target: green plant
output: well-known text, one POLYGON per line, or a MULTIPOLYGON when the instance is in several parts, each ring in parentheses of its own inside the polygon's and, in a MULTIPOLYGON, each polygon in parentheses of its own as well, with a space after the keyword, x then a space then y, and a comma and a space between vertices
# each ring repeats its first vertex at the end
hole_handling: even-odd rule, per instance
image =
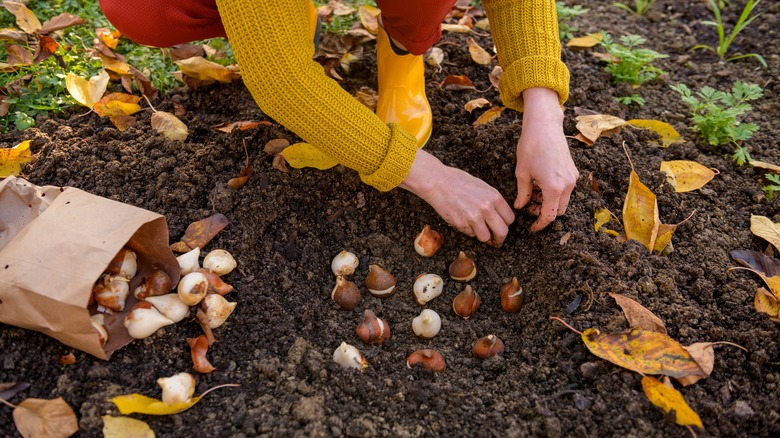
POLYGON ((639 85, 655 79, 666 72, 650 64, 655 60, 669 57, 650 49, 637 48, 646 42, 646 38, 636 35, 628 35, 619 37, 621 44, 614 41, 610 35, 603 32, 601 43, 611 58, 605 68, 612 76, 615 83, 627 83, 633 85, 639 85))
POLYGON ((613 5, 630 13, 631 14, 639 15, 643 15, 657 0, 635 0, 635 4, 634 9, 627 5, 619 2, 613 3, 613 5))
MULTIPOLYGON (((678 84, 670 87, 681 95, 683 101, 690 105, 695 128, 708 144, 715 146, 727 143, 733 143, 739 146, 737 142, 749 139, 758 129, 758 125, 751 123, 741 123, 740 118, 753 108, 747 102, 755 100, 763 96, 762 88, 755 84, 746 84, 737 80, 729 93, 716 90, 707 86, 703 87, 694 95, 690 89, 684 84, 678 84)), ((748 161, 747 152, 737 150, 733 158, 737 161, 748 161)))
POLYGON ((775 192, 780 190, 780 175, 768 173, 763 176, 772 183, 762 187, 762 189, 766 194, 768 199, 772 200, 775 192))
POLYGON ((731 159, 736 162, 740 166, 750 162, 751 158, 748 151, 746 147, 742 146, 737 146, 732 154, 731 159))
POLYGON ((556 6, 559 28, 559 38, 562 40, 567 40, 573 38, 573 34, 579 30, 575 27, 565 22, 569 20, 573 17, 581 15, 587 12, 588 10, 579 5, 569 6, 564 1, 556 1, 556 6))
POLYGON ((748 0, 740 15, 738 20, 728 37, 726 34, 721 12, 722 8, 715 0, 708 0, 716 21, 702 21, 702 24, 716 27, 718 35, 718 45, 714 47, 702 44, 692 47, 691 50, 704 49, 710 50, 714 52, 722 59, 729 61, 750 57, 754 57, 766 68, 768 67, 766 62, 760 54, 756 53, 750 53, 727 58, 725 56, 729 48, 735 37, 761 15, 760 13, 751 16, 755 8, 762 0, 748 0))
POLYGON ((639 106, 643 106, 645 104, 645 100, 637 94, 633 94, 630 96, 618 96, 614 98, 617 102, 627 106, 633 104, 635 104, 639 106))

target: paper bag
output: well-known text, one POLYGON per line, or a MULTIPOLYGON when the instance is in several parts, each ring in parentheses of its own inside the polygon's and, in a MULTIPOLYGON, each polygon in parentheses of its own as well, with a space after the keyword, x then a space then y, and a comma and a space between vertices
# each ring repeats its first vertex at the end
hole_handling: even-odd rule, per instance
POLYGON ((130 283, 130 291, 134 290, 155 267, 165 270, 175 285, 179 278, 179 265, 168 245, 169 236, 165 217, 149 211, 94 195, 75 188, 39 187, 19 178, 9 177, 0 182, 0 322, 42 332, 68 345, 102 359, 108 359, 112 352, 132 341, 123 325, 124 316, 136 302, 132 292, 123 311, 112 315, 105 314, 105 324, 109 334, 108 342, 102 348, 96 332, 90 323, 90 314, 97 313, 91 296, 93 286, 115 255, 125 246, 134 250, 138 257, 138 272, 130 283))

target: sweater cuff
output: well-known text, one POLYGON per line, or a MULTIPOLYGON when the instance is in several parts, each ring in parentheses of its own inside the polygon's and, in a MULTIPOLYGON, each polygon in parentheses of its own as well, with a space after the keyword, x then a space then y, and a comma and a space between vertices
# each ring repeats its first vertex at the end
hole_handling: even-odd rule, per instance
POLYGON ((560 103, 562 106, 569 96, 569 71, 563 62, 559 59, 543 56, 529 56, 515 61, 504 71, 499 81, 499 90, 500 96, 505 106, 523 112, 523 105, 522 92, 526 89, 534 87, 542 87, 552 89, 558 93, 560 103))
POLYGON ((378 169, 371 174, 361 174, 360 176, 363 182, 376 188, 381 191, 388 191, 399 185, 406 177, 410 170, 417 151, 417 142, 415 136, 409 133, 394 122, 387 125, 389 126, 391 133, 388 150, 383 161, 380 165, 378 169))

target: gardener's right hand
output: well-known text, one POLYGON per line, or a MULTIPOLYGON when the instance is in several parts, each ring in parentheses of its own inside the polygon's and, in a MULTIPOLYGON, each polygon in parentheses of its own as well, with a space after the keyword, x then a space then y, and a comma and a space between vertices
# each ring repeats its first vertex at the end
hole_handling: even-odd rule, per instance
POLYGON ((408 175, 399 186, 415 194, 432 206, 441 217, 449 224, 465 234, 475 237, 482 242, 487 242, 497 247, 502 245, 507 235, 509 225, 516 219, 513 210, 498 191, 483 181, 461 170, 447 166, 426 151, 419 149, 408 175))

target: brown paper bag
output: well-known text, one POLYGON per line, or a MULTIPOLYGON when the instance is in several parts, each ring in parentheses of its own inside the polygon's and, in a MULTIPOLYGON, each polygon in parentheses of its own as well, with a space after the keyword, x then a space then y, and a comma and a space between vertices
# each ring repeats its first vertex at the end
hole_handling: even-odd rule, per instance
POLYGON ((136 302, 131 293, 123 312, 104 316, 109 338, 102 348, 88 317, 97 312, 91 299, 92 287, 119 250, 126 246, 134 250, 138 257, 138 272, 129 285, 134 290, 151 270, 157 267, 166 271, 175 285, 179 280, 179 265, 168 245, 169 236, 165 217, 146 210, 94 195, 75 188, 39 187, 19 178, 9 177, 0 182, 0 322, 42 332, 68 345, 102 359, 108 359, 112 352, 132 341, 123 325, 124 316, 136 302))

